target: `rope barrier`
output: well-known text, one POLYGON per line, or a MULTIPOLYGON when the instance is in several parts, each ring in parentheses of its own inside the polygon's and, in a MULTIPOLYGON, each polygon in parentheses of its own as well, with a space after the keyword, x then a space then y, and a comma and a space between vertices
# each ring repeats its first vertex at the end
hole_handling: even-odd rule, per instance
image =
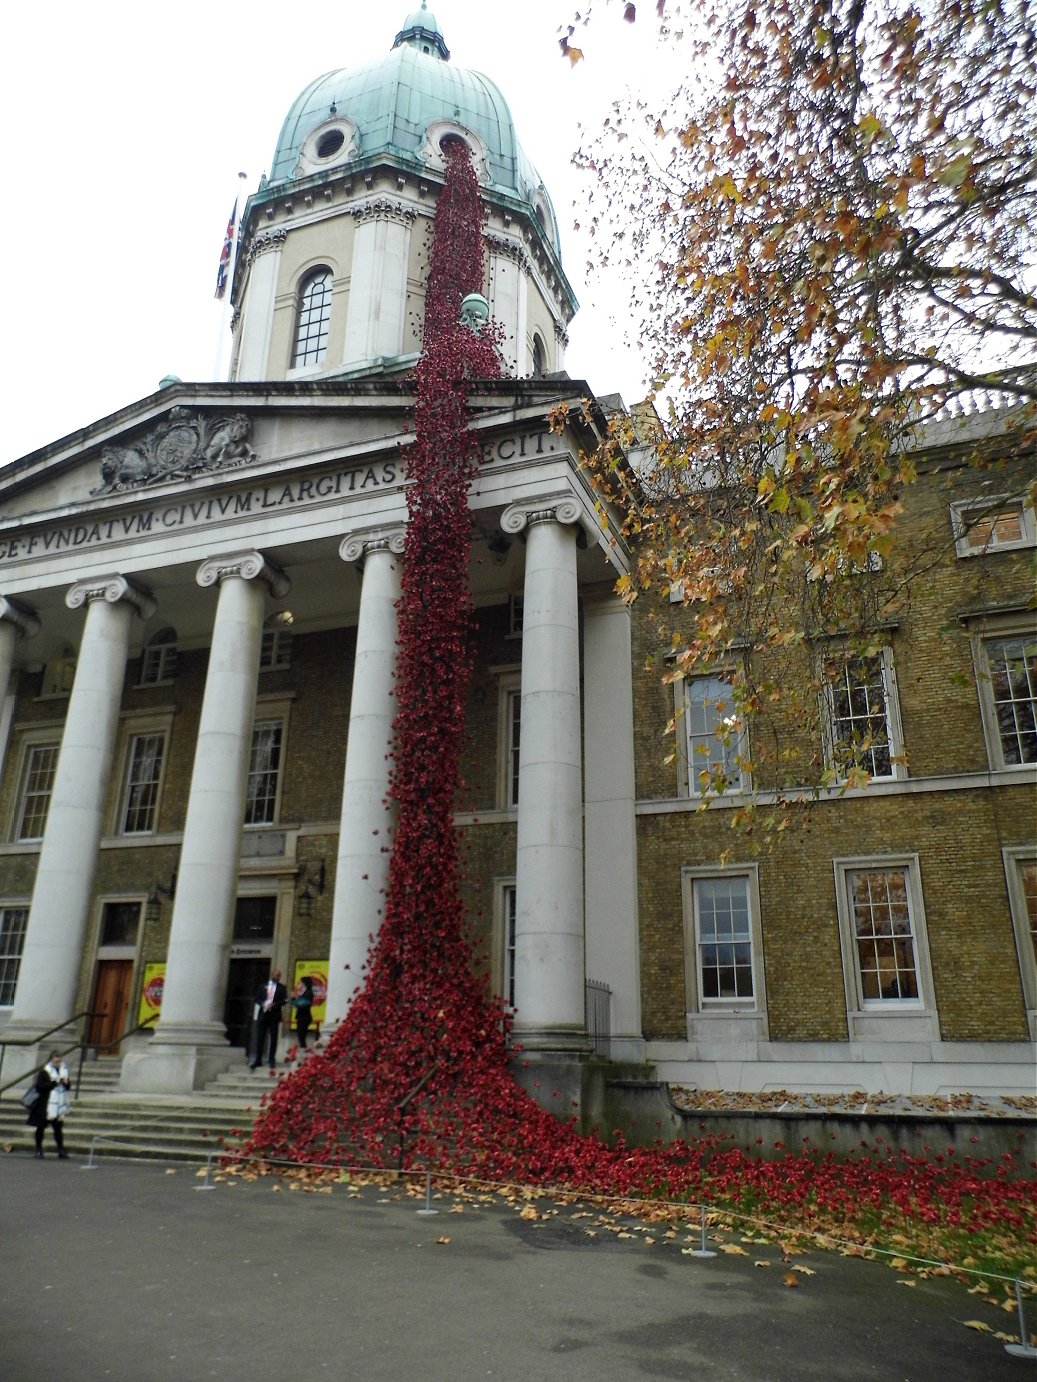
MULTIPOLYGON (((208 1153, 201 1190, 213 1190, 212 1172, 214 1159, 218 1154, 225 1169, 250 1165, 262 1169, 311 1170, 330 1175, 363 1176, 390 1181, 424 1177, 424 1204, 415 1213, 427 1217, 440 1213, 432 1204, 432 1181, 447 1191, 477 1190, 499 1196, 517 1195, 525 1199, 553 1198, 564 1203, 593 1203, 606 1212, 636 1216, 639 1210, 670 1210, 672 1217, 686 1219, 698 1210, 699 1246, 687 1254, 700 1259, 717 1257, 717 1252, 707 1247, 707 1218, 753 1227, 779 1236, 808 1238, 823 1249, 831 1246, 851 1248, 865 1257, 889 1257, 922 1267, 932 1267, 960 1275, 1014 1286, 1018 1316, 1020 1344, 1005 1344, 1006 1351, 1018 1357, 1037 1358, 1037 1349, 1027 1342, 1024 1294, 1037 1292, 1037 1284, 1010 1275, 920 1256, 810 1228, 781 1224, 729 1208, 701 1203, 638 1198, 613 1197, 571 1186, 530 1185, 517 1182, 496 1181, 427 1168, 387 1168, 359 1162, 306 1162, 273 1157, 251 1156, 226 1151, 208 1153)), ((100 1140, 114 1143, 115 1139, 93 1138, 89 1164, 80 1169, 97 1169, 93 1164, 95 1146, 100 1140)))

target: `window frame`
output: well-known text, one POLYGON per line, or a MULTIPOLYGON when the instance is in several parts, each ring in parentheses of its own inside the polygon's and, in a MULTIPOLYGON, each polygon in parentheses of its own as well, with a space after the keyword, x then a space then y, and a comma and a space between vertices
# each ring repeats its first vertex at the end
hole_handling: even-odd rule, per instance
POLYGON ((134 724, 126 728, 126 741, 123 762, 122 781, 116 833, 126 837, 138 837, 156 834, 168 755, 169 734, 168 725, 134 724), (130 829, 127 823, 131 810, 139 810, 132 803, 133 788, 144 784, 133 782, 132 777, 135 761, 135 746, 147 740, 158 740, 160 744, 157 774, 151 782, 151 799, 149 811, 149 824, 142 828, 130 829))
MULTIPOLYGON (((725 792, 719 793, 710 786, 702 787, 696 765, 702 759, 695 752, 692 742, 692 725, 690 715, 690 695, 693 684, 714 680, 729 686, 733 691, 734 679, 738 670, 733 664, 727 664, 688 675, 682 674, 674 679, 674 704, 678 774, 678 796, 695 800, 749 794, 753 789, 751 772, 744 766, 735 766, 737 781, 729 782, 725 792)), ((732 746, 732 757, 742 759, 746 764, 750 759, 750 744, 748 726, 743 723, 737 737, 737 744, 732 746)), ((723 749, 722 741, 714 734, 707 737, 723 749)), ((711 755, 706 761, 706 766, 712 765, 711 755)))
POLYGON ((287 755, 290 701, 278 698, 269 700, 260 699, 257 703, 250 732, 249 755, 249 765, 246 781, 246 790, 243 828, 247 830, 266 830, 280 821, 287 755), (249 798, 248 786, 253 776, 253 758, 256 731, 261 725, 278 722, 280 726, 280 739, 278 763, 270 819, 248 820, 249 798))
POLYGON ((141 648, 140 663, 137 685, 141 687, 171 684, 175 680, 179 654, 179 647, 176 629, 165 628, 160 630, 141 648), (171 638, 158 641, 164 634, 172 634, 171 638), (153 674, 150 668, 154 665, 153 674))
POLYGON ((894 1018, 898 1017, 935 1016, 935 1000, 927 933, 918 853, 898 854, 847 856, 833 859, 833 867, 846 1000, 848 1015, 894 1018), (859 873, 900 871, 904 874, 917 992, 917 997, 865 997, 850 890, 851 877, 859 873))
POLYGON ((300 279, 294 295, 295 306, 289 367, 290 371, 321 367, 327 356, 334 289, 334 272, 328 264, 318 264, 307 269, 300 279), (321 300, 318 310, 310 300, 319 284, 321 288, 321 300), (311 329, 316 319, 316 330, 311 329), (313 318, 315 310, 319 314, 313 318))
POLYGON ((45 729, 41 727, 22 733, 19 744, 19 757, 17 779, 18 786, 7 837, 14 843, 35 844, 41 842, 45 833, 53 791, 53 786, 61 750, 62 727, 51 725, 45 729), (24 822, 27 791, 27 778, 32 754, 38 749, 54 749, 54 756, 50 786, 47 793, 47 806, 43 816, 42 827, 39 834, 26 835, 22 833, 24 822))
MULTIPOLYGON (((989 765, 993 771, 1032 772, 1037 760, 1009 762, 1005 759, 1004 744, 993 691, 993 678, 988 650, 992 644, 1008 642, 1013 639, 1037 639, 1037 626, 1031 617, 986 622, 981 630, 977 629, 972 634, 973 657, 980 711, 989 765)), ((1037 699, 1034 699, 1034 712, 1037 717, 1037 699)))
POLYGON ((521 722, 521 667, 494 668, 498 681, 497 753, 497 787, 496 796, 498 809, 508 811, 518 810, 520 782, 519 765, 521 722), (516 718, 519 728, 517 743, 515 734, 516 718))
POLYGON ((514 877, 497 878, 494 883, 494 938, 491 965, 491 979, 494 992, 499 995, 510 1009, 514 1010, 515 986, 515 925, 517 902, 516 881, 514 877))
POLYGON ((28 901, 20 902, 6 901, 0 904, 0 1010, 8 1010, 12 1008, 15 1000, 29 922, 30 905, 28 901), (16 951, 12 948, 8 949, 9 930, 7 919, 9 913, 22 913, 20 929, 16 936, 20 942, 16 951), (5 1002, 5 988, 10 984, 10 1000, 5 1002), (11 965, 13 968, 13 978, 9 977, 11 965))
POLYGON ((907 766, 904 760, 904 742, 893 648, 887 644, 872 653, 861 654, 848 650, 826 652, 821 661, 822 717, 825 763, 839 783, 845 783, 854 767, 865 766, 836 756, 836 711, 834 699, 834 684, 827 675, 829 666, 838 663, 844 667, 850 663, 874 660, 879 661, 886 735, 886 747, 890 761, 890 771, 886 773, 868 772, 872 781, 884 782, 902 780, 908 777, 907 766))
POLYGON ((950 519, 957 558, 962 559, 985 556, 997 552, 1028 549, 1037 546, 1037 524, 1033 508, 1025 495, 1003 493, 955 501, 950 506, 950 519), (998 541, 992 525, 1010 509, 1019 513, 1020 538, 998 541), (972 546, 969 540, 974 529, 987 520, 992 523, 990 538, 981 546, 972 546), (966 515, 978 513, 975 523, 970 528, 966 515))
POLYGON ((767 1009, 764 955, 758 865, 754 863, 734 863, 729 865, 709 864, 683 867, 681 873, 683 913, 685 985, 687 1011, 690 1017, 765 1018, 767 1009), (750 966, 753 989, 752 997, 705 997, 702 990, 702 948, 705 943, 701 935, 696 884, 722 880, 744 880, 749 926, 750 966))
POLYGON ((1030 845, 1002 847, 1002 856, 1017 952, 1023 997, 1031 1040, 1037 1041, 1037 941, 1037 917, 1031 917, 1021 867, 1027 863, 1037 869, 1037 847, 1030 845))

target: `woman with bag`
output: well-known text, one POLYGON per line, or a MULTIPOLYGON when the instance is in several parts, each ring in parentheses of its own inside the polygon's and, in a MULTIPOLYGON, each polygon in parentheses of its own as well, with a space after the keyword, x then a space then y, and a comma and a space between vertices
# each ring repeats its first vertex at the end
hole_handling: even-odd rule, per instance
POLYGON ((43 1159, 43 1141, 45 1128, 49 1124, 53 1131, 59 1158, 67 1160, 68 1154, 64 1146, 62 1124, 70 1106, 69 1088, 70 1084, 69 1070, 57 1051, 50 1053, 47 1064, 37 1074, 35 1085, 37 1096, 28 1113, 27 1122, 35 1128, 35 1158, 43 1159))
POLYGON ((304 975, 300 980, 290 1001, 291 1005, 296 1008, 296 1024, 298 1045, 301 1050, 306 1050, 306 1039, 311 1023, 314 998, 314 988, 312 976, 304 975))

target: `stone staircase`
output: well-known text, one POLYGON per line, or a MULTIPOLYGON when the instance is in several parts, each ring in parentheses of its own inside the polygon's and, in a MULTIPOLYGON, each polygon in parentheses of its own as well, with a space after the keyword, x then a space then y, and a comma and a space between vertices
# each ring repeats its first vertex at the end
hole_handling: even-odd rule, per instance
MULTIPOLYGON (((103 1160, 116 1157, 206 1164, 211 1154, 234 1150, 250 1131, 263 1095, 292 1068, 280 1066, 276 1077, 264 1070, 251 1071, 244 1062, 222 1074, 203 1090, 188 1096, 121 1094, 118 1090, 120 1063, 118 1057, 104 1057, 84 1064, 78 1093, 65 1124, 65 1143, 73 1158, 103 1160)), ((0 1097, 0 1153, 30 1153, 34 1144, 34 1130, 27 1122, 19 1097, 29 1083, 29 1079, 0 1097)), ((49 1129, 45 1132, 44 1153, 54 1154, 53 1136, 49 1129)))

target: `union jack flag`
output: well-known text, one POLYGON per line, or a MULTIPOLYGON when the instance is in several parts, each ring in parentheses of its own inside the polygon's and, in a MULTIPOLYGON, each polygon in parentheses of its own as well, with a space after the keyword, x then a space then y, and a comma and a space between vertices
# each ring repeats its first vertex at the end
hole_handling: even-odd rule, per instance
POLYGON ((216 300, 222 300, 225 295, 229 274, 236 219, 237 205, 236 199, 228 222, 218 268, 215 295, 216 300))

